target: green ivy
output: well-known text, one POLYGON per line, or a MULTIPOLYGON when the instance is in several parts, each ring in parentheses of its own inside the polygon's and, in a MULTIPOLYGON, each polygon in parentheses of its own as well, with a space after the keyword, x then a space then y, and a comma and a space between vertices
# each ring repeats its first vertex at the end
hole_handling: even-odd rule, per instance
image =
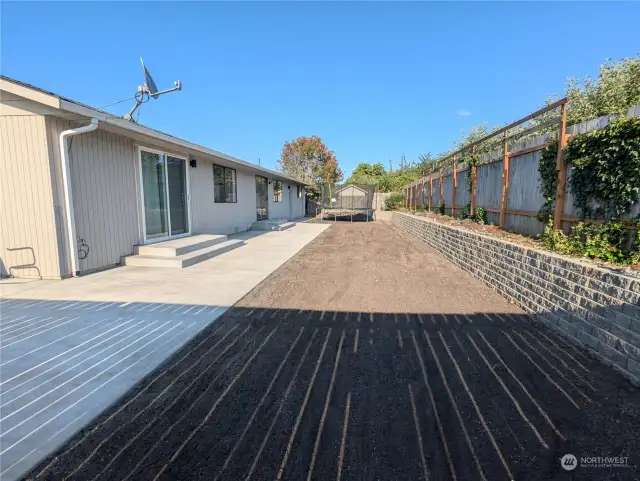
POLYGON ((462 162, 466 165, 467 169, 466 184, 469 195, 472 195, 473 184, 472 169, 473 167, 477 166, 480 158, 478 155, 469 153, 466 157, 462 158, 462 162))
POLYGON ((569 180, 569 184, 581 217, 612 219, 618 218, 630 210, 631 206, 638 201, 640 188, 640 118, 612 120, 608 128, 576 136, 568 144, 565 153, 565 160, 574 166, 569 180))
POLYGON ((438 204, 437 208, 440 215, 445 215, 445 203, 446 202, 442 201, 438 204))
POLYGON ((487 213, 485 209, 481 207, 477 208, 476 207, 476 211, 474 215, 473 220, 477 222, 481 222, 485 224, 488 224, 488 217, 487 213))
POLYGON ((556 169, 557 163, 557 154, 558 144, 557 140, 553 140, 548 143, 547 148, 542 151, 542 155, 539 164, 538 169, 540 176, 540 188, 545 201, 543 205, 540 209, 537 216, 538 220, 546 223, 553 215, 555 204, 557 185, 557 173, 556 169))
POLYGON ((610 263, 626 265, 631 264, 636 264, 640 262, 640 245, 638 237, 638 231, 625 229, 625 225, 640 225, 639 221, 626 222, 612 221, 599 224, 580 222, 573 225, 568 235, 561 230, 553 228, 553 221, 550 219, 541 238, 546 248, 561 253, 602 260, 610 263))
POLYGON ((486 210, 483 208, 476 208, 475 214, 472 216, 470 213, 471 204, 469 202, 464 208, 462 214, 457 218, 460 220, 464 220, 469 219, 475 222, 481 222, 488 225, 488 218, 486 210))

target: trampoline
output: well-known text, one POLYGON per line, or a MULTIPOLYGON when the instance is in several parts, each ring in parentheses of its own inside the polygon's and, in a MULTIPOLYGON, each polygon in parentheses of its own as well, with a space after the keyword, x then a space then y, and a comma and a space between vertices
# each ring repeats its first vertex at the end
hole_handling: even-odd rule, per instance
POLYGON ((353 222, 374 220, 374 214, 373 201, 376 190, 376 185, 350 184, 337 185, 331 184, 324 184, 322 187, 322 194, 320 208, 320 220, 347 221, 353 222))

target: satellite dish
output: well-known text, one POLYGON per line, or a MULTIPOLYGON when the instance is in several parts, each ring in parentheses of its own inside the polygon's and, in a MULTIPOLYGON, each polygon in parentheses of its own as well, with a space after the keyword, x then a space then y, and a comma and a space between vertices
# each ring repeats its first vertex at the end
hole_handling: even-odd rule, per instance
POLYGON ((157 99, 159 95, 156 95, 158 91, 157 87, 150 74, 145 66, 142 58, 140 58, 141 63, 145 80, 145 85, 149 93, 153 98, 157 99))
POLYGON ((153 79, 144 64, 142 58, 140 58, 144 76, 145 82, 143 85, 139 85, 136 95, 134 96, 136 103, 123 118, 134 122, 133 115, 140 105, 148 101, 150 96, 156 99, 161 95, 175 91, 179 91, 182 90, 182 85, 180 80, 174 82, 174 87, 163 91, 159 91, 153 79))

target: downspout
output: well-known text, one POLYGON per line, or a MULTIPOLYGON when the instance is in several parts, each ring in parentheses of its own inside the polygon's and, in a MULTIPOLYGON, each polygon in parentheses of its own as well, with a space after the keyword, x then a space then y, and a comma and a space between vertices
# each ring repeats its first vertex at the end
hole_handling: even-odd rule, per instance
POLYGON ((62 166, 63 186, 65 201, 65 206, 69 247, 69 255, 71 262, 71 275, 76 278, 78 271, 78 257, 76 247, 76 235, 74 209, 73 202, 70 165, 68 157, 67 138, 73 136, 96 130, 98 126, 98 119, 92 118, 89 124, 78 128, 66 130, 60 133, 59 139, 60 155, 62 166))

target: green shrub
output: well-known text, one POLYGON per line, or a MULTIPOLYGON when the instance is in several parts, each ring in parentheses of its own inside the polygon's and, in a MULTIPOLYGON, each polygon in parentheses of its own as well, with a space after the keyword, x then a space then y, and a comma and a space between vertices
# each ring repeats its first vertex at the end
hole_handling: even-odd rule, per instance
POLYGON ((484 224, 488 224, 488 218, 487 213, 485 209, 481 207, 477 208, 474 214, 473 219, 476 222, 483 222, 484 224))
POLYGON ((544 246, 550 250, 561 253, 602 260, 610 263, 626 265, 631 264, 636 264, 640 262, 640 247, 637 231, 624 228, 623 222, 613 221, 598 224, 579 222, 572 226, 568 235, 561 230, 553 229, 553 223, 550 219, 541 238, 544 246))
POLYGON ((437 206, 439 214, 441 215, 445 215, 445 203, 446 202, 442 201, 437 206))
POLYGON ((385 201, 385 210, 392 211, 397 210, 404 207, 405 203, 405 198, 404 194, 400 193, 394 193, 389 196, 385 201))

